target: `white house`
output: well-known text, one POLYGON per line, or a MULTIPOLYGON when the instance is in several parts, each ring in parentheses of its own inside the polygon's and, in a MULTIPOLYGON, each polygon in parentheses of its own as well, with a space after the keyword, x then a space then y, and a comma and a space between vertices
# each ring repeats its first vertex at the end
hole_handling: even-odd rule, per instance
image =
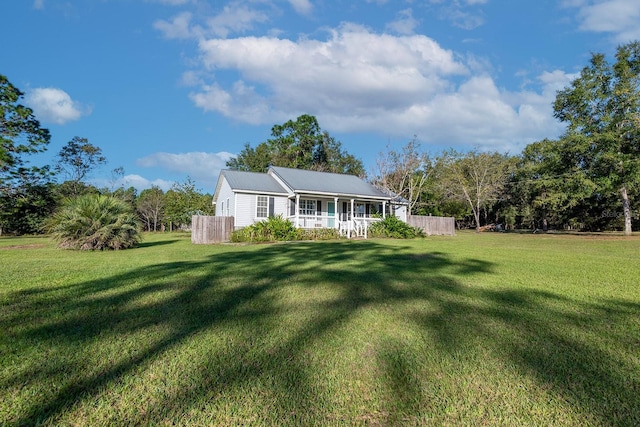
POLYGON ((213 199, 216 209, 216 216, 234 216, 235 228, 241 228, 276 215, 289 219, 297 228, 335 228, 345 235, 363 235, 370 223, 391 214, 406 222, 407 218, 407 202, 386 193, 356 176, 281 167, 270 167, 267 173, 260 173, 230 170, 221 170, 213 199))

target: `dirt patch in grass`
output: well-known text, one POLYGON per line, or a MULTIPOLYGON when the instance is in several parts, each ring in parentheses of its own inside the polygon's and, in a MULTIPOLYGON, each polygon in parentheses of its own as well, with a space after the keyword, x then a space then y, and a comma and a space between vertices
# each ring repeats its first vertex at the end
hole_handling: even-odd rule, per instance
POLYGON ((37 249, 42 248, 46 246, 45 244, 27 244, 25 245, 14 245, 10 246, 0 247, 0 250, 8 250, 27 249, 37 249))

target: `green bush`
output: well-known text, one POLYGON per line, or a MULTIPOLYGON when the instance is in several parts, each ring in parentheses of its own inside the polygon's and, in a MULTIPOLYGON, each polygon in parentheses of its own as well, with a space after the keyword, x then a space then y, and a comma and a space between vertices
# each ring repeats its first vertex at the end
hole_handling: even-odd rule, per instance
POLYGON ((131 206, 121 199, 109 196, 88 194, 67 200, 48 222, 47 227, 53 238, 58 241, 58 247, 67 249, 86 250, 104 250, 109 249, 116 250, 130 248, 138 244, 140 240, 140 224, 136 215, 131 206))
POLYGON ((381 237, 403 239, 408 239, 418 237, 424 237, 424 232, 419 228, 413 227, 394 216, 388 216, 380 221, 374 223, 369 227, 368 234, 371 237, 381 237))
POLYGON ((242 229, 233 231, 231 237, 231 242, 264 242, 285 241, 308 240, 328 240, 340 238, 336 229, 323 228, 308 230, 295 228, 292 222, 279 215, 253 224, 242 229))
POLYGON ((278 215, 256 223, 239 230, 233 231, 231 238, 231 242, 260 242, 279 241, 298 240, 297 235, 297 230, 291 222, 278 215))

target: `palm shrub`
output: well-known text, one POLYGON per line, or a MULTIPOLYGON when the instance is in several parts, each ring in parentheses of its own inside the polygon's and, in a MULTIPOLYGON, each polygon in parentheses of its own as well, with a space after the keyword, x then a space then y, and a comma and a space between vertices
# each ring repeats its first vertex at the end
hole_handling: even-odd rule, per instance
POLYGON ((402 221, 398 218, 394 216, 386 216, 383 220, 375 222, 369 227, 368 234, 372 237, 386 237, 391 238, 406 239, 424 236, 424 232, 419 228, 414 227, 402 221))
POLYGON ((60 248, 83 250, 104 250, 109 249, 116 250, 130 248, 139 243, 141 225, 132 207, 126 202, 118 198, 102 195, 88 194, 66 200, 62 206, 52 217, 48 223, 48 229, 60 248))

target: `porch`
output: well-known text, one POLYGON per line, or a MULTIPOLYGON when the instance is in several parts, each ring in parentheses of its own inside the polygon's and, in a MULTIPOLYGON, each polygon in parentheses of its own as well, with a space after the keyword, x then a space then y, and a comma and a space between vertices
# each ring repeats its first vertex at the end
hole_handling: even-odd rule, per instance
POLYGON ((381 217, 375 217, 371 216, 365 217, 352 217, 350 213, 345 214, 341 214, 331 216, 327 215, 302 215, 292 216, 288 218, 297 228, 311 229, 320 228, 332 228, 337 229, 340 235, 348 237, 367 237, 367 231, 371 224, 382 219, 381 217))
POLYGON ((287 218, 298 228, 311 229, 324 228, 337 229, 341 236, 352 237, 367 237, 369 227, 373 223, 382 219, 387 215, 394 215, 392 204, 386 199, 361 198, 329 197, 310 194, 297 194, 289 199, 289 214, 287 218))

